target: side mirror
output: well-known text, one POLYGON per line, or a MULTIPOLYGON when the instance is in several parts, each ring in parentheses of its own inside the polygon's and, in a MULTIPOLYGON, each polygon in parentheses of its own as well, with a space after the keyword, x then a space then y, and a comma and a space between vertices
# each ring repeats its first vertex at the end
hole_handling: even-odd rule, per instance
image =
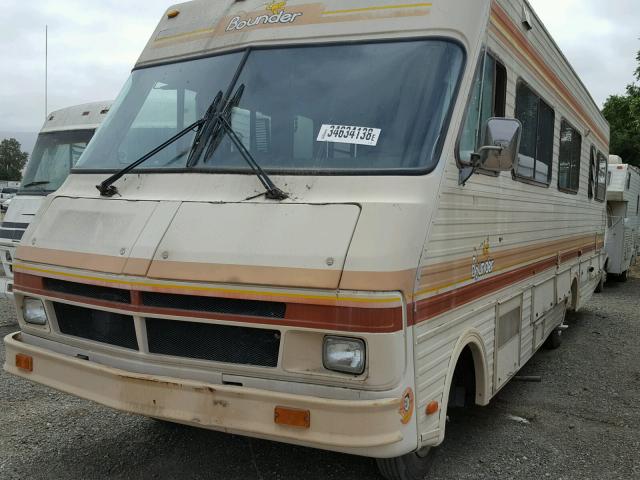
POLYGON ((516 119, 504 118, 491 118, 486 122, 485 133, 485 145, 480 148, 478 152, 472 154, 470 165, 463 167, 460 172, 460 184, 464 185, 473 174, 479 169, 494 173, 498 173, 511 170, 517 166, 522 127, 520 121, 516 119))

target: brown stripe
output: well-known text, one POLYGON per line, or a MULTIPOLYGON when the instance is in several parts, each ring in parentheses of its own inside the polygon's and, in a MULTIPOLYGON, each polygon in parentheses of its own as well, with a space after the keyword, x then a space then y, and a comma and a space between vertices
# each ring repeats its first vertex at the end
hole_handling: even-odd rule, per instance
POLYGON ((453 309, 467 304, 483 297, 550 269, 554 269, 571 259, 578 258, 592 251, 599 251, 595 244, 586 245, 579 249, 575 249, 510 271, 505 273, 458 288, 444 293, 433 296, 417 302, 415 310, 415 315, 407 320, 418 324, 424 322, 453 309))
POLYGON ((351 332, 372 333, 392 333, 403 329, 403 307, 383 308, 370 308, 311 305, 287 302, 285 319, 278 319, 238 315, 233 315, 178 309, 152 307, 142 305, 140 292, 132 289, 132 304, 126 304, 89 298, 82 296, 65 294, 48 290, 43 287, 42 277, 20 273, 16 273, 14 280, 14 291, 80 303, 97 308, 108 308, 122 310, 138 315, 154 315, 184 317, 254 324, 259 324, 351 332))
POLYGON ((556 257, 545 260, 484 280, 441 294, 428 298, 417 303, 415 318, 415 323, 418 324, 431 319, 441 314, 469 303, 474 300, 479 299, 513 284, 552 268, 556 268, 557 262, 556 257))

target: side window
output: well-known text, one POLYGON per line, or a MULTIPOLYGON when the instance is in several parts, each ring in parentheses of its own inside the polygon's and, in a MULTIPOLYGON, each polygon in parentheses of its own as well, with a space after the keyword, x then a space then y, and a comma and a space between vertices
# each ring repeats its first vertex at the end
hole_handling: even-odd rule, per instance
POLYGON ((607 168, 608 164, 607 159, 602 153, 598 152, 597 155, 597 168, 596 181, 595 196, 596 200, 603 202, 606 198, 606 192, 607 184, 606 180, 607 168))
POLYGON ((596 168, 596 158, 597 154, 594 146, 592 146, 590 150, 590 157, 589 176, 588 195, 589 199, 594 199, 596 180, 595 176, 596 168))
POLYGON ((581 155, 582 149, 582 138, 579 132, 563 119, 561 123, 560 140, 558 175, 558 187, 560 190, 576 193, 579 191, 581 155))
POLYGON ((472 89, 469 106, 459 145, 459 158, 463 161, 469 161, 471 154, 477 151, 483 144, 484 126, 489 118, 505 116, 507 73, 506 68, 490 54, 484 53, 477 71, 472 89))
POLYGON ((631 172, 629 172, 627 173, 626 186, 626 190, 628 190, 630 189, 631 179, 631 172))
POLYGON ((636 215, 639 215, 640 213, 640 194, 637 198, 637 202, 636 215))
POLYGON ((520 81, 517 86, 516 97, 516 107, 515 116, 522 124, 522 135, 518 168, 516 172, 517 177, 548 185, 551 179, 554 141, 555 113, 553 109, 524 83, 520 81))

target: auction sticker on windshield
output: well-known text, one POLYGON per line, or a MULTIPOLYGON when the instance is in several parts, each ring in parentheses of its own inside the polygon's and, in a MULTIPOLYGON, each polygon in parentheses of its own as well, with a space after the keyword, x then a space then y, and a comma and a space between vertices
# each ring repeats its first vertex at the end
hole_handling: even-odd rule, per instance
POLYGON ((320 129, 317 139, 320 142, 327 142, 353 144, 371 146, 377 146, 379 138, 381 133, 381 129, 364 127, 339 125, 331 125, 323 124, 320 129))

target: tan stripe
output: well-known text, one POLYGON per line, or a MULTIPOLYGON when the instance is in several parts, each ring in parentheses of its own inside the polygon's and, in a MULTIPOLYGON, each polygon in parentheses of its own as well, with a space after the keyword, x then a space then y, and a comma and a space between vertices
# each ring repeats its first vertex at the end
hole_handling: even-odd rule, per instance
POLYGON ((240 284, 247 284, 272 286, 332 289, 337 289, 341 274, 340 270, 327 270, 296 268, 251 266, 211 264, 190 262, 154 261, 149 269, 148 277, 169 280, 240 284))
POLYGON ((72 252, 28 246, 18 246, 16 253, 16 259, 26 261, 43 264, 63 266, 85 270, 116 274, 122 274, 127 261, 127 257, 119 257, 104 255, 86 253, 72 252))
POLYGON ((336 290, 340 284, 340 289, 362 291, 402 291, 407 297, 411 297, 415 282, 415 269, 396 272, 343 272, 339 270, 249 266, 199 263, 191 262, 151 261, 144 259, 129 259, 93 254, 88 254, 23 246, 19 248, 16 255, 17 260, 42 264, 107 273, 155 278, 161 280, 238 284, 262 285, 272 287, 314 288, 336 290))

